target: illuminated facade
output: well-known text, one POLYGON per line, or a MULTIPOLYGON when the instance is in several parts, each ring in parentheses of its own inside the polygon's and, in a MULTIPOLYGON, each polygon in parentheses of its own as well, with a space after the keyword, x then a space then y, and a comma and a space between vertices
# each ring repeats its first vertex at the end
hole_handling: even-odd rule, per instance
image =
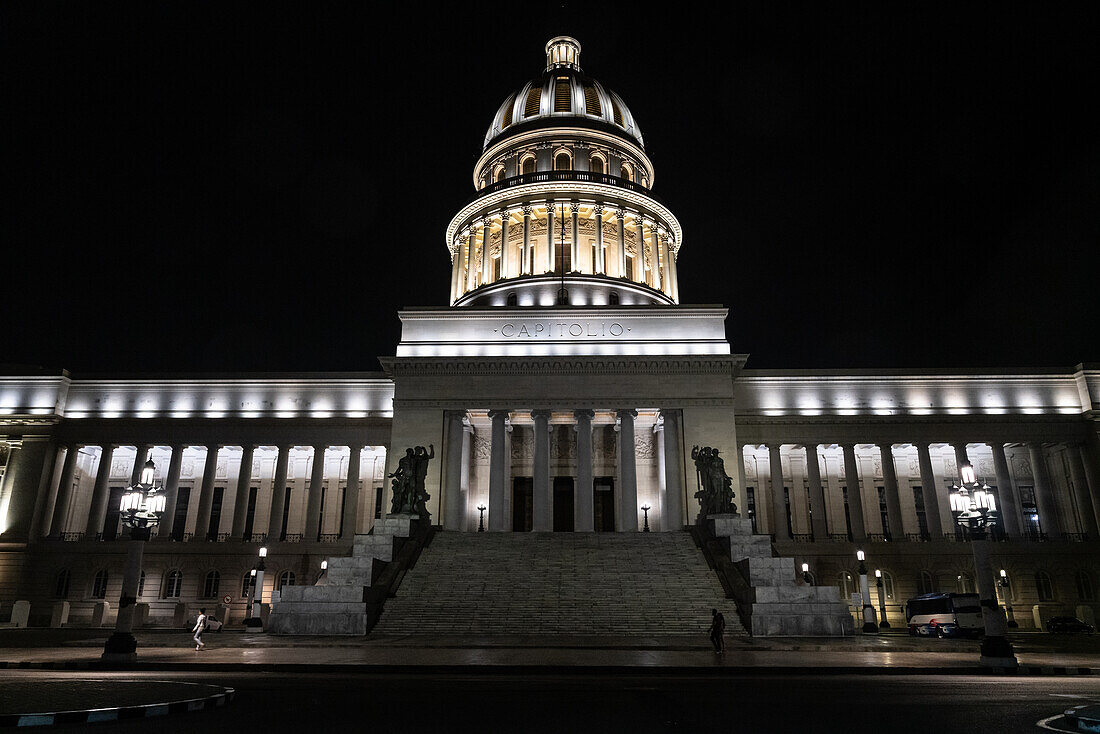
POLYGON ((0 386, 0 622, 17 598, 31 601, 33 622, 48 623, 55 604, 68 600, 73 624, 87 624, 101 601, 118 600, 123 556, 116 498, 149 454, 168 492, 168 512, 147 552, 141 602, 149 604, 150 623, 164 625, 227 596, 230 615, 244 617, 243 585, 262 541, 270 547, 265 601, 277 585, 315 582, 321 558, 348 554, 354 534, 368 531, 386 508, 385 475, 397 466, 393 449, 432 444, 437 451, 427 481, 432 517, 448 531, 476 531, 481 505, 489 531, 638 531, 644 504, 654 531, 678 531, 698 515, 692 446, 714 446, 725 456, 741 509, 783 554, 808 563, 818 582, 853 592, 856 546, 885 574, 888 614, 897 623, 900 603, 920 590, 972 588, 970 550, 955 533, 949 489, 965 460, 990 487, 1004 521, 994 561, 1007 569, 1017 621, 1029 627, 1033 608, 1092 614, 1100 571, 1097 519, 1100 515, 1100 369, 1084 366, 1058 373, 751 370, 726 340, 724 307, 681 305, 676 261, 685 238, 680 223, 652 192, 656 173, 634 116, 620 97, 580 71, 580 44, 564 37, 549 41, 544 73, 507 97, 494 116, 473 172, 474 198, 452 218, 444 236, 453 269, 447 306, 402 310, 402 339, 381 372, 183 379, 75 379, 64 373, 3 375, 0 386))

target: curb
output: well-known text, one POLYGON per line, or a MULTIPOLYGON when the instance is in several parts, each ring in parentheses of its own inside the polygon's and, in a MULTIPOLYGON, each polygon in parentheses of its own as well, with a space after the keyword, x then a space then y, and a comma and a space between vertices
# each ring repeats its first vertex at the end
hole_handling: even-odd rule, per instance
MULTIPOLYGON (((147 718, 195 711, 220 707, 233 700, 235 695, 235 689, 226 687, 220 692, 208 696, 165 703, 156 703, 124 707, 111 707, 94 709, 44 713, 0 715, 0 727, 48 726, 62 724, 77 724, 147 718)), ((0 663, 1 667, 22 669, 35 667, 29 664, 16 666, 0 663)))
POLYGON ((651 676, 792 675, 924 675, 947 676, 974 675, 1027 676, 1100 676, 1100 668, 1021 665, 1016 669, 969 666, 947 667, 885 666, 752 666, 742 665, 687 666, 567 665, 456 665, 316 664, 294 663, 207 663, 139 662, 129 665, 105 664, 97 660, 82 661, 0 661, 0 670, 100 670, 236 672, 327 673, 352 672, 374 674, 429 675, 458 675, 475 673, 479 675, 602 674, 651 676))

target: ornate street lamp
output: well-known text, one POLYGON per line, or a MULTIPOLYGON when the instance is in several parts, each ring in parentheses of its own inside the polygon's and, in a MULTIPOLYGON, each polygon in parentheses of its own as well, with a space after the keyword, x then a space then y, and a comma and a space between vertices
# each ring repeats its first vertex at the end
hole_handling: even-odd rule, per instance
POLYGON ((138 483, 127 489, 120 500, 120 512, 123 525, 130 529, 130 537, 115 630, 106 642, 102 656, 103 660, 117 662, 130 661, 136 657, 137 642, 132 633, 137 592, 140 581, 144 544, 150 537, 152 528, 158 525, 165 509, 165 494, 155 484, 156 465, 150 458, 144 465, 138 483))
POLYGON ((487 509, 485 505, 479 505, 477 508, 479 512, 479 519, 478 532, 485 532, 484 523, 484 513, 486 509, 487 509))
POLYGON ((865 552, 862 550, 857 550, 857 559, 859 562, 858 572, 860 577, 860 584, 862 603, 863 625, 862 630, 864 633, 877 634, 879 630, 875 617, 875 611, 870 599, 868 576, 868 572, 865 562, 865 552))
POLYGON ((890 625, 887 618, 885 600, 885 582, 881 569, 875 569, 876 584, 879 598, 880 614, 881 621, 878 627, 889 629, 890 625))
POLYGON ((1009 593, 1010 582, 1007 576, 1005 569, 1001 569, 998 584, 1002 589, 1002 593, 1004 600, 1004 604, 1007 617, 1007 628, 1018 628, 1018 624, 1015 621, 1010 599, 1009 593))
POLYGON ((648 511, 652 508, 647 504, 640 507, 642 508, 644 515, 644 523, 643 532, 650 532, 650 529, 648 521, 648 511))
POLYGON ((809 569, 809 564, 805 562, 801 564, 801 573, 803 581, 808 585, 813 585, 813 577, 809 569))
POLYGON ((261 546, 258 551, 258 561, 256 565, 251 571, 253 582, 248 607, 248 614, 243 625, 248 628, 262 628, 262 620, 259 613, 262 606, 262 594, 265 566, 265 560, 268 552, 266 546, 261 546))
POLYGON ((960 467, 961 483, 952 487, 951 502, 957 523, 970 537, 974 561, 976 581, 985 629, 985 636, 981 645, 980 664, 993 667, 1016 668, 1018 664, 1011 645, 1006 638, 1006 620, 997 601, 990 555, 989 530, 996 527, 999 519, 989 486, 978 483, 971 463, 967 462, 960 467))

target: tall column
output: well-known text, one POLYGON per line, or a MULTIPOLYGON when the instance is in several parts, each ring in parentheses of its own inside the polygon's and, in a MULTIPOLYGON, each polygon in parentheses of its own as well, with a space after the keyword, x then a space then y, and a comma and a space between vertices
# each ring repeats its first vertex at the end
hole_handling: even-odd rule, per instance
POLYGON ((891 444, 879 445, 883 473, 885 498, 887 506, 889 528, 888 531, 892 539, 899 540, 904 537, 904 529, 902 518, 898 482, 893 453, 893 448, 891 444))
POLYGON ((546 272, 556 272, 555 248, 557 243, 555 235, 555 220, 556 216, 555 207, 555 202, 551 200, 546 201, 547 215, 547 256, 546 261, 547 263, 546 272))
POLYGON ((992 450, 996 482, 1000 503, 999 509, 1006 535, 1010 538, 1020 538, 1022 526, 1021 512, 1016 489, 1012 482, 1003 443, 995 441, 989 444, 992 450))
MULTIPOLYGON (((64 446, 58 444, 54 441, 50 441, 47 447, 46 456, 39 479, 39 485, 30 529, 28 535, 29 540, 33 541, 49 535, 51 531, 50 525, 56 503, 58 486, 54 478, 59 478, 61 468, 58 464, 63 464, 62 450, 64 446)), ((13 457, 9 457, 10 463, 13 457)))
POLYGON ((665 440, 663 420, 658 420, 653 428, 656 444, 657 474, 658 480, 658 511, 660 518, 660 526, 656 529, 664 531, 669 529, 669 522, 665 514, 667 491, 665 477, 665 440))
POLYGON ((531 273, 531 258, 530 254, 531 244, 531 222, 532 208, 526 205, 522 207, 523 217, 523 238, 521 260, 520 274, 525 275, 531 273))
POLYGON ((310 483, 308 491, 306 519, 303 534, 303 539, 308 542, 318 541, 321 528, 321 506, 325 467, 325 456, 327 445, 314 446, 313 462, 310 483))
POLYGON ((289 453, 291 449, 291 445, 280 445, 278 449, 272 488, 272 496, 268 527, 268 540, 272 542, 281 540, 282 521, 288 471, 288 465, 289 453))
POLYGON ((768 444, 770 471, 770 483, 772 526, 772 531, 777 540, 789 540, 791 536, 787 528, 787 507, 784 497, 784 481, 781 457, 781 444, 768 444))
POLYGON ((625 211, 620 209, 615 212, 617 223, 617 250, 618 276, 626 278, 630 277, 626 270, 626 253, 625 230, 625 211))
POLYGON ((1085 442, 1082 446, 1085 473, 1094 512, 1100 522, 1100 440, 1095 431, 1090 429, 1085 442))
POLYGON ((620 422, 619 441, 619 472, 622 485, 619 530, 623 532, 638 531, 638 512, 635 432, 634 420, 638 413, 632 409, 618 409, 617 414, 620 422))
POLYGON ((577 202, 570 203, 571 217, 571 267, 572 271, 580 271, 580 266, 578 228, 578 214, 580 206, 577 202))
POLYGON ((508 232, 511 213, 508 209, 501 210, 501 251, 500 255, 501 261, 500 273, 502 279, 510 277, 509 266, 510 268, 510 259, 508 251, 508 232))
POLYGON ((343 539, 354 538, 358 527, 358 519, 360 486, 361 445, 351 445, 347 477, 347 483, 344 498, 344 504, 342 522, 339 535, 343 539))
POLYGON ((1039 442, 1030 442, 1028 447, 1034 485, 1034 491, 1041 529, 1050 539, 1056 539, 1063 531, 1062 525, 1058 516, 1051 483, 1042 446, 1039 442))
POLYGON ((475 281, 476 269, 474 265, 474 254, 476 247, 476 230, 477 222, 473 222, 473 229, 467 230, 464 234, 467 245, 466 252, 464 286, 464 290, 468 292, 475 287, 475 281))
POLYGON ((938 489, 930 458, 929 444, 922 442, 917 444, 919 469, 920 473, 922 493, 924 502, 927 528, 930 536, 934 539, 938 539, 943 536, 943 531, 938 496, 938 489))
POLYGON ((865 526, 861 489, 854 444, 844 444, 842 448, 844 457, 850 521, 853 540, 858 543, 866 541, 867 537, 865 526))
POLYGON ((805 445, 807 474, 811 515, 811 531, 816 541, 823 541, 828 539, 826 508, 823 486, 821 481, 818 448, 818 443, 805 445))
POLYGON ((962 468, 964 464, 972 464, 969 459, 965 442, 951 444, 954 450, 956 461, 956 481, 962 482, 962 468))
POLYGON ((661 414, 664 420, 665 476, 665 486, 664 517, 668 519, 662 526, 672 530, 680 530, 684 524, 684 489, 682 469, 683 455, 681 448, 681 412, 676 409, 662 409, 661 414))
POLYGON ((76 464, 79 452, 79 445, 75 444, 66 445, 66 451, 51 522, 49 536, 57 539, 65 530, 64 524, 69 512, 73 493, 76 464))
POLYGON ((605 269, 603 243, 603 206, 596 206, 594 210, 596 218, 596 262, 594 265, 594 271, 598 274, 605 274, 605 269))
POLYGON ((185 447, 181 444, 171 445, 171 454, 165 486, 165 510, 158 528, 157 538, 170 538, 174 529, 175 513, 178 497, 178 490, 182 464, 182 455, 185 447))
POLYGON ((444 509, 443 524, 445 530, 461 530, 463 520, 461 508, 462 476, 463 419, 465 411, 455 410, 447 410, 445 416, 446 444, 444 486, 444 509))
POLYGON ((456 240, 451 242, 452 251, 452 265, 451 288, 451 302, 453 303, 461 295, 460 282, 462 262, 461 255, 461 250, 456 240))
MULTIPOLYGON (((101 455, 94 485, 92 500, 85 532, 85 537, 91 539, 102 533, 106 515, 109 496, 109 481, 114 452, 117 446, 105 443, 101 448, 101 455)), ((50 533, 57 534, 61 529, 56 523, 50 533)), ((57 518, 57 509, 55 505, 55 522, 57 518)))
POLYGON ((490 468, 489 497, 489 531, 504 531, 507 527, 504 515, 505 483, 505 463, 506 459, 505 448, 505 422, 509 414, 509 410, 492 410, 487 414, 491 421, 491 445, 490 468))
POLYGON ((468 420, 463 419, 463 431, 461 452, 460 483, 461 492, 459 504, 459 511, 458 530, 465 530, 467 526, 467 520, 469 512, 469 500, 471 448, 473 429, 468 420))
POLYGON ((218 455, 221 446, 216 444, 207 446, 207 452, 202 476, 200 494, 195 527, 192 538, 196 541, 204 541, 208 539, 209 528, 213 499, 213 493, 217 467, 218 455))
POLYGON ((490 266, 491 261, 490 250, 491 239, 490 224, 490 218, 486 217, 483 221, 483 230, 481 256, 481 284, 484 285, 490 282, 491 271, 490 266))
POLYGON ((673 248, 669 248, 667 238, 666 240, 667 276, 666 291, 671 298, 678 301, 678 283, 676 254, 673 248))
POLYGON ((551 516, 552 502, 549 475, 549 426, 550 410, 535 410, 530 413, 534 421, 533 480, 532 528, 535 532, 552 530, 552 520, 551 516))
POLYGON ((661 290, 662 284, 659 266, 659 244, 657 222, 655 220, 650 223, 652 246, 652 250, 650 254, 650 283, 656 290, 661 290))
POLYGON ((594 501, 592 428, 593 410, 581 409, 574 411, 577 446, 577 486, 575 495, 574 514, 575 530, 579 532, 594 532, 594 501))
POLYGON ((242 454, 235 494, 233 519, 231 529, 231 539, 242 541, 247 518, 247 509, 250 492, 252 466, 255 446, 245 443, 242 447, 242 454))
POLYGON ((1090 539, 1096 539, 1098 530, 1097 522, 1089 492, 1089 484, 1086 477, 1084 459, 1080 444, 1067 444, 1067 457, 1069 461, 1070 474, 1081 523, 1080 532, 1087 534, 1090 539))
POLYGON ((149 453, 152 447, 150 444, 140 444, 135 446, 135 461, 132 469, 129 487, 136 486, 140 480, 143 467, 149 456, 149 453))

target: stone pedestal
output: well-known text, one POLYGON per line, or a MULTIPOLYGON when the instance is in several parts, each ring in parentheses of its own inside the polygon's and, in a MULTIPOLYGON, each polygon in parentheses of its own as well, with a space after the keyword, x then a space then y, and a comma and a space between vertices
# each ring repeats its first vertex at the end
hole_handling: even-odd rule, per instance
POLYGON ((99 601, 93 608, 91 624, 92 627, 101 627, 106 623, 110 608, 110 604, 105 601, 99 601))
POLYGON ((11 615, 11 626, 18 628, 27 628, 31 606, 29 601, 23 600, 14 602, 11 615))
POLYGON ((351 556, 327 558, 327 572, 312 586, 287 586, 272 595, 269 623, 265 624, 265 629, 274 634, 328 635, 366 635, 367 614, 366 607, 366 589, 371 586, 375 562, 388 562, 393 561, 397 539, 410 537, 414 521, 418 519, 416 515, 398 514, 386 516, 375 524, 372 534, 357 534, 354 539, 351 556))
POLYGON ((50 628, 61 628, 67 624, 70 611, 70 603, 66 601, 58 601, 52 605, 50 628))
POLYGON ((133 621, 133 628, 136 629, 143 627, 148 623, 150 608, 148 603, 139 603, 135 605, 133 621))
POLYGON ((752 636, 845 636, 854 634, 852 618, 836 587, 805 585, 796 575, 793 557, 775 557, 769 535, 753 535, 750 519, 727 514, 707 516, 715 537, 728 538, 731 558, 753 590, 750 623, 752 636))
POLYGON ((186 604, 180 602, 175 605, 173 612, 172 623, 173 627, 179 628, 183 628, 187 626, 187 609, 186 604))

